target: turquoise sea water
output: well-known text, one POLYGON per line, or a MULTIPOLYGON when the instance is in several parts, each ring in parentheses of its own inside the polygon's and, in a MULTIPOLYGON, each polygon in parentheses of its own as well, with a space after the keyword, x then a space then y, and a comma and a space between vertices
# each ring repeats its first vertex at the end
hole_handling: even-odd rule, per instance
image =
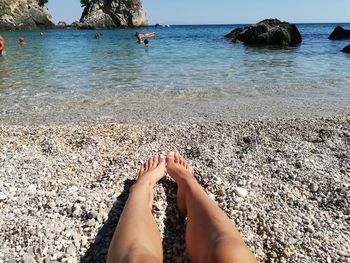
MULTIPOLYGON (((350 56, 340 52, 350 41, 331 41, 327 38, 337 24, 300 24, 298 27, 303 37, 303 42, 300 46, 282 49, 249 47, 230 43, 223 36, 239 25, 182 26, 173 26, 169 28, 143 28, 141 32, 155 31, 157 35, 156 39, 151 39, 152 47, 139 46, 133 36, 137 29, 105 30, 101 39, 94 39, 95 31, 65 30, 45 31, 45 37, 41 38, 38 31, 26 32, 0 32, 6 38, 7 56, 0 59, 0 117, 22 116, 47 115, 58 112, 69 113, 83 109, 103 111, 121 109, 126 105, 130 107, 154 101, 165 103, 178 100, 185 101, 203 100, 212 101, 223 98, 229 102, 232 97, 232 104, 236 99, 283 98, 333 98, 332 103, 336 104, 338 98, 350 100, 350 56), (22 48, 16 43, 19 36, 24 36, 28 44, 22 48)), ((342 24, 349 29, 350 24, 342 24)))

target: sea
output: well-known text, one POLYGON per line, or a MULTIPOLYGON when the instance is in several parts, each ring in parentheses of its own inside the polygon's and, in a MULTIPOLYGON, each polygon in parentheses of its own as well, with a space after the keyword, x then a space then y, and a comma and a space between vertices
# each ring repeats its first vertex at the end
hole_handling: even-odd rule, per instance
POLYGON ((330 41, 328 36, 337 25, 350 28, 349 24, 330 24, 296 24, 303 38, 302 44, 289 48, 256 47, 232 43, 223 36, 234 29, 246 25, 187 25, 164 27, 152 27, 136 29, 92 30, 44 30, 44 37, 40 37, 40 31, 25 31, 0 32, 6 38, 7 56, 0 58, 0 122, 62 121, 63 120, 77 122, 87 119, 92 120, 128 118, 137 110, 137 118, 153 113, 155 117, 164 114, 171 118, 181 108, 181 115, 190 115, 197 110, 197 115, 203 118, 210 117, 213 110, 219 118, 222 109, 232 108, 232 112, 248 111, 252 108, 258 109, 258 114, 262 114, 261 109, 271 109, 278 114, 278 109, 303 109, 307 111, 317 110, 327 112, 330 108, 346 113, 350 112, 350 55, 339 51, 350 43, 350 40, 330 41), (136 32, 156 32, 156 37, 150 39, 151 46, 147 47, 137 44, 134 36, 136 32), (25 37, 27 46, 18 46, 18 37, 25 37), (96 32, 101 32, 102 36, 98 40, 94 37, 96 32))

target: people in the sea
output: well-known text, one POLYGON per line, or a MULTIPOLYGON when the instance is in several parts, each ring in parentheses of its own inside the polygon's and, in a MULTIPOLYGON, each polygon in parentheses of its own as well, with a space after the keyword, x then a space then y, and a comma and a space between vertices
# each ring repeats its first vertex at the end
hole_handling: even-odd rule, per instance
POLYGON ((20 37, 19 40, 19 45, 23 46, 26 45, 26 42, 24 38, 22 37, 20 37))
POLYGON ((6 54, 5 38, 4 37, 0 35, 0 56, 5 56, 6 54))
POLYGON ((42 32, 40 32, 40 36, 43 37, 44 37, 44 33, 42 32))
POLYGON ((154 32, 146 33, 144 34, 137 32, 136 31, 135 36, 137 39, 137 43, 142 44, 142 39, 145 38, 152 38, 156 36, 156 33, 154 32))
POLYGON ((148 39, 145 39, 144 42, 144 46, 151 46, 151 44, 150 44, 148 39))
POLYGON ((194 177, 190 163, 178 154, 170 153, 166 156, 154 156, 141 166, 138 178, 130 190, 128 199, 121 215, 109 248, 107 260, 108 263, 125 262, 163 262, 163 254, 162 243, 158 228, 152 214, 153 198, 154 194, 153 189, 157 182, 164 177, 166 172, 174 179, 177 185, 177 206, 182 216, 187 217, 186 230, 186 247, 190 262, 257 263, 256 258, 246 245, 232 221, 228 217, 208 195, 194 177))
POLYGON ((95 39, 100 39, 98 38, 102 37, 103 34, 101 32, 97 32, 96 34, 95 32, 95 39))

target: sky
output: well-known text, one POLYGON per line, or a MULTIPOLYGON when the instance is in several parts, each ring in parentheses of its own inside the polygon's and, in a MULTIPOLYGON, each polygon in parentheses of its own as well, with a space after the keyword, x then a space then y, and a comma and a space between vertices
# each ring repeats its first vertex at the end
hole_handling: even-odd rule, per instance
MULTIPOLYGON (((294 23, 333 22, 350 22, 350 0, 214 0, 143 0, 148 16, 150 24, 160 23, 161 24, 227 24, 254 23, 266 18, 276 18, 294 23)), ((49 0, 49 9, 53 17, 54 22, 65 21, 69 23, 80 19, 82 11, 80 0, 49 0)))

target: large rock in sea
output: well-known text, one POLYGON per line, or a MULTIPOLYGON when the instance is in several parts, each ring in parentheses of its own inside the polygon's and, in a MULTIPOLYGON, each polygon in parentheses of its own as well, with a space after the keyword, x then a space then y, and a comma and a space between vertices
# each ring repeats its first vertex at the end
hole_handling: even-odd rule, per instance
POLYGON ((337 40, 350 39, 350 30, 344 29, 343 27, 339 26, 337 26, 333 31, 328 38, 331 40, 337 40))
POLYGON ((342 52, 346 53, 350 53, 350 45, 346 46, 343 50, 342 48, 342 52))
POLYGON ((296 25, 286 22, 282 22, 277 19, 266 19, 256 24, 243 28, 238 28, 229 33, 224 37, 231 38, 233 42, 242 42, 249 45, 264 45, 287 46, 292 46, 300 44, 302 41, 302 37, 296 25))
POLYGON ((45 28, 54 28, 54 25, 51 21, 51 16, 48 11, 47 6, 47 0, 0 0, 0 30, 32 29, 45 28))
POLYGON ((140 27, 148 25, 148 21, 146 13, 141 1, 142 0, 91 0, 83 2, 85 6, 80 22, 81 22, 81 28, 96 28, 100 29, 107 28, 132 27, 140 27))

